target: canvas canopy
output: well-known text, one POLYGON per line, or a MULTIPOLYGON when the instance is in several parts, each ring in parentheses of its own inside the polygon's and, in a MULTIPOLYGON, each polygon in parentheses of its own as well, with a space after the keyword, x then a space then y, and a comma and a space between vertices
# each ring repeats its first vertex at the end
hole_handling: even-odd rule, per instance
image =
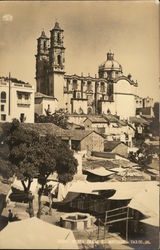
POLYGON ((125 169, 121 167, 118 167, 110 169, 110 171, 118 173, 125 171, 125 169))
POLYGON ((159 227, 159 218, 158 220, 157 216, 152 217, 141 220, 141 222, 142 222, 149 225, 156 227, 159 227))
MULTIPOLYGON (((21 181, 16 178, 15 179, 11 186, 16 188, 20 190, 24 190, 23 186, 21 182, 21 181)), ((38 183, 37 179, 34 178, 32 182, 30 187, 30 191, 33 193, 35 193, 36 189, 38 185, 38 183)))
POLYGON ((3 249, 78 249, 78 247, 72 231, 67 229, 62 228, 48 223, 41 220, 35 217, 31 218, 16 222, 12 222, 7 225, 0 233, 0 248, 3 249))
POLYGON ((149 181, 129 182, 117 182, 119 181, 113 182, 95 182, 93 183, 85 181, 77 181, 79 182, 75 182, 69 187, 68 192, 83 193, 97 194, 102 190, 115 190, 116 192, 113 196, 108 199, 120 200, 131 199, 139 192, 144 190, 146 186, 152 186, 153 183, 158 183, 155 181, 149 181))
POLYGON ((100 168, 91 169, 87 169, 86 171, 92 174, 100 176, 108 176, 113 174, 113 172, 107 170, 103 167, 98 167, 100 168))
POLYGON ((139 211, 143 214, 148 217, 154 218, 155 217, 159 222, 159 191, 158 182, 153 182, 149 181, 144 187, 142 191, 141 192, 139 191, 131 201, 128 206, 139 211))

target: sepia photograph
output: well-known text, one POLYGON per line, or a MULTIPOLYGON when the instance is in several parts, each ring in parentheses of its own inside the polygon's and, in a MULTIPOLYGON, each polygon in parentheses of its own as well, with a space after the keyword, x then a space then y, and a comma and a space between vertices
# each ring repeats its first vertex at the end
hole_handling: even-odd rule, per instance
POLYGON ((73 249, 86 250, 90 249, 111 250, 158 250, 160 246, 159 241, 159 190, 160 186, 159 165, 160 148, 159 144, 160 128, 160 119, 159 30, 159 3, 155 0, 127 0, 85 1, 71 0, 35 1, 0 1, 0 31, 1 35, 0 44, 0 249, 73 249))

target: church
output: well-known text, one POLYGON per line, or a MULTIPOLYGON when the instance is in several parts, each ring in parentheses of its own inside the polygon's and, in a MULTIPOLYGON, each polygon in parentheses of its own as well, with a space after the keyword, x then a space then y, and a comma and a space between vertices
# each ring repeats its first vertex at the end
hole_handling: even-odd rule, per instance
POLYGON ((136 92, 138 85, 136 81, 133 81, 131 75, 125 76, 124 77, 122 67, 114 58, 114 52, 109 51, 105 60, 98 68, 98 74, 93 77, 89 75, 87 76, 73 74, 72 76, 65 73, 65 58, 64 35, 64 31, 60 26, 58 22, 56 22, 54 27, 50 32, 50 38, 46 36, 45 32, 42 31, 41 35, 37 40, 36 69, 36 89, 37 93, 35 95, 35 112, 37 111, 36 107, 39 107, 40 102, 46 104, 49 111, 53 113, 56 109, 65 108, 70 114, 89 115, 111 114, 119 116, 122 119, 129 119, 129 117, 136 115, 136 92))

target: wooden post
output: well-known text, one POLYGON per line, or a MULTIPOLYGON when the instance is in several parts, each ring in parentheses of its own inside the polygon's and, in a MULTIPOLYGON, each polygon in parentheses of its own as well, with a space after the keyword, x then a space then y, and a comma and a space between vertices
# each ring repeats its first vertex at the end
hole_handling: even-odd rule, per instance
POLYGON ((129 207, 127 207, 127 213, 126 226, 126 241, 128 241, 128 223, 129 211, 129 207))
POLYGON ((99 240, 100 232, 100 217, 98 220, 98 238, 99 240))
POLYGON ((107 217, 107 212, 106 210, 105 216, 104 229, 104 241, 105 239, 106 233, 106 229, 107 217))

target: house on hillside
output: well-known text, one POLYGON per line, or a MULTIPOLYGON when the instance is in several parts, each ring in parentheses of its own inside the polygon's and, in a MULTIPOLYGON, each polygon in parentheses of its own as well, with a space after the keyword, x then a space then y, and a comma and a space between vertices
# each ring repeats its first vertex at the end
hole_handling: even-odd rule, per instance
POLYGON ((93 130, 99 133, 103 134, 107 134, 108 127, 109 125, 107 121, 104 117, 100 116, 88 116, 84 121, 83 123, 85 128, 85 130, 93 130))
POLYGON ((107 152, 118 154, 125 157, 126 159, 128 156, 128 147, 125 143, 118 141, 105 141, 104 144, 104 151, 107 152))
POLYGON ((33 130, 37 132, 42 136, 49 134, 57 137, 61 139, 65 142, 68 143, 71 149, 77 151, 84 151, 88 153, 89 154, 93 151, 104 151, 104 137, 100 134, 94 131, 88 131, 77 129, 63 129, 56 125, 52 123, 37 123, 33 124, 21 124, 21 126, 22 126, 28 130, 33 130))
POLYGON ((109 115, 97 116, 89 116, 85 119, 83 123, 85 128, 85 130, 93 130, 99 133, 104 134, 108 141, 110 141, 117 140, 122 142, 127 143, 128 146, 132 146, 132 138, 134 137, 135 133, 134 128, 131 126, 125 121, 119 120, 118 117, 115 116, 111 114, 107 114, 109 115))
POLYGON ((139 136, 140 136, 144 133, 149 133, 150 122, 140 116, 136 116, 134 117, 130 117, 129 121, 131 124, 135 129, 136 134, 139 136))
POLYGON ((85 151, 88 153, 86 154, 91 154, 92 151, 104 151, 104 137, 100 134, 95 131, 74 130, 73 130, 63 130, 61 137, 61 139, 69 144, 71 149, 75 150, 76 151, 85 151))

